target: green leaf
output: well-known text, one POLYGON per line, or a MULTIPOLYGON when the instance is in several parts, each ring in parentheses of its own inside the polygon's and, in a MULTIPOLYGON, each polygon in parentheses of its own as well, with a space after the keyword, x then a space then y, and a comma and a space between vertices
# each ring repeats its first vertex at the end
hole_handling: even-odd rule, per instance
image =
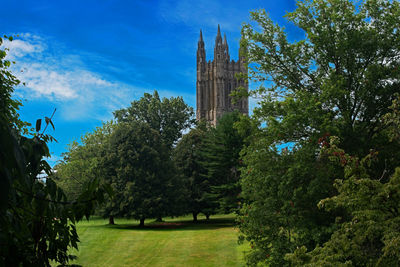
POLYGON ((38 119, 36 122, 36 132, 39 132, 41 128, 41 119, 38 119))
POLYGON ((51 119, 47 117, 45 117, 45 121, 47 125, 48 124, 50 123, 53 129, 54 131, 55 129, 54 125, 51 119))

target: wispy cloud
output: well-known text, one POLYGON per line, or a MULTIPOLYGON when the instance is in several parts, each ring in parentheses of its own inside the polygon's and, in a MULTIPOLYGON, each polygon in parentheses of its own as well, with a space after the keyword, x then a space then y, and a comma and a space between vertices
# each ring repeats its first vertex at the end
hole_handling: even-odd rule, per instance
POLYGON ((107 80, 102 75, 85 67, 84 59, 78 54, 70 53, 66 52, 66 48, 50 39, 30 34, 19 34, 20 37, 12 42, 6 41, 3 45, 9 49, 8 54, 8 59, 18 62, 12 67, 13 72, 25 85, 17 88, 16 93, 19 97, 31 99, 45 99, 55 103, 64 119, 69 120, 82 120, 89 119, 106 120, 112 118, 112 111, 128 104, 134 98, 143 94, 146 89, 129 85, 119 81, 107 80))

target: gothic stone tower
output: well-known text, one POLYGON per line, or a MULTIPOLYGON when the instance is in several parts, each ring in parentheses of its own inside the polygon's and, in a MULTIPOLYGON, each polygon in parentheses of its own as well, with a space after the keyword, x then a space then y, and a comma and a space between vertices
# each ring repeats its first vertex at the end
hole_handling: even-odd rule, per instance
POLYGON ((196 101, 196 116, 197 120, 204 119, 215 126, 219 117, 226 112, 237 110, 244 114, 248 115, 248 99, 244 98, 233 104, 232 98, 229 94, 238 87, 241 86, 248 90, 248 83, 242 80, 238 80, 235 75, 238 73, 248 73, 243 58, 239 55, 239 59, 236 63, 234 60, 230 61, 230 58, 226 35, 224 35, 224 40, 222 40, 219 24, 218 26, 218 33, 215 41, 214 56, 214 60, 206 62, 206 54, 201 29, 200 32, 200 38, 198 42, 197 57, 197 68, 196 101))

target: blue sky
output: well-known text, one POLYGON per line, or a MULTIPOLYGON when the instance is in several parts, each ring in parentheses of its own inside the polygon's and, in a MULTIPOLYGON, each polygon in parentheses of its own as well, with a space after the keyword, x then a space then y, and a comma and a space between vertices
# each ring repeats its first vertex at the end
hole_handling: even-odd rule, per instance
POLYGON ((207 59, 212 59, 214 41, 217 31, 217 25, 220 24, 222 33, 226 33, 232 59, 238 59, 238 46, 242 22, 249 22, 249 11, 264 8, 269 13, 273 20, 286 27, 291 37, 301 34, 281 17, 296 8, 293 0, 279 0, 219 1, 215 0, 197 1, 184 0, 180 1, 161 0, 157 1, 72 0, 64 1, 0 0, 3 12, 0 21, 1 34, 14 35, 19 34, 19 38, 10 43, 6 42, 5 46, 10 48, 9 58, 16 61, 12 69, 18 78, 27 84, 16 89, 15 97, 23 100, 23 106, 20 113, 23 120, 33 123, 39 118, 50 115, 57 108, 53 121, 56 127, 55 132, 51 129, 48 133, 54 136, 58 141, 49 145, 53 155, 49 161, 53 165, 66 150, 67 144, 75 140, 79 141, 80 137, 105 121, 112 119, 112 111, 128 106, 130 102, 141 97, 143 93, 158 90, 162 97, 182 96, 187 103, 195 108, 196 53, 199 30, 202 29, 206 47, 207 59))

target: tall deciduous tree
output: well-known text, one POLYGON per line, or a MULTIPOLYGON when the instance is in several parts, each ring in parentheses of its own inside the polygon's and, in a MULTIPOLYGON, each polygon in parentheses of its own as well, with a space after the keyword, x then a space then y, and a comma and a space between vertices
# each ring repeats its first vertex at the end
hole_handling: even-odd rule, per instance
POLYGON ((170 201, 172 198, 171 194, 175 193, 177 184, 173 180, 175 176, 171 173, 172 169, 172 165, 167 148, 158 132, 150 127, 147 123, 139 121, 134 121, 127 123, 119 123, 110 138, 110 145, 106 161, 112 168, 105 168, 110 171, 107 174, 113 188, 116 193, 114 198, 106 205, 104 212, 104 216, 117 216, 132 217, 139 220, 142 227, 146 218, 156 218, 168 215, 172 212, 171 209, 174 205, 170 201))
MULTIPOLYGON (((363 157, 372 149, 379 150, 378 159, 368 170, 370 177, 380 177, 385 174, 381 181, 387 181, 399 164, 399 144, 389 140, 385 132, 386 126, 380 118, 388 112, 395 93, 399 91, 400 71, 400 34, 399 30, 400 14, 399 2, 367 0, 357 5, 353 2, 344 0, 317 0, 298 2, 298 8, 285 16, 306 34, 303 40, 290 42, 283 28, 273 22, 264 11, 252 12, 252 18, 263 30, 258 33, 249 23, 243 27, 243 46, 247 48, 247 58, 250 65, 250 77, 258 81, 265 81, 264 86, 252 92, 262 97, 259 108, 255 108, 253 119, 259 125, 258 131, 243 156, 247 168, 242 171, 243 193, 247 203, 242 211, 241 231, 254 247, 248 257, 248 263, 266 262, 274 266, 290 265, 284 258, 285 253, 292 252, 296 246, 304 246, 308 249, 312 249, 328 240, 335 227, 336 214, 317 209, 316 205, 321 199, 334 196, 337 192, 333 185, 334 179, 344 177, 344 171, 318 155, 322 147, 329 145, 328 141, 330 134, 340 137, 338 146, 353 156, 363 157), (281 150, 277 148, 284 143, 290 143, 294 148, 281 150)), ((336 210, 341 216, 346 216, 346 212, 336 210)))
MULTIPOLYGON (((182 135, 183 131, 189 128, 194 122, 193 113, 194 115, 193 108, 189 106, 184 102, 182 97, 178 97, 164 98, 161 100, 157 91, 155 90, 153 94, 145 93, 143 97, 138 100, 132 102, 130 107, 115 111, 114 115, 118 123, 129 123, 142 122, 147 124, 152 129, 158 132, 161 138, 162 143, 165 145, 169 155, 165 159, 166 161, 170 161, 173 147, 182 135)), ((175 187, 170 187, 171 191, 174 188, 178 191, 169 193, 164 196, 165 197, 169 196, 170 200, 163 200, 170 203, 175 203, 175 209, 171 207, 170 211, 175 211, 171 215, 175 215, 180 213, 179 210, 183 210, 182 204, 179 200, 179 189, 175 187)), ((162 220, 162 218, 158 216, 157 220, 162 220)), ((170 181, 172 181, 173 177, 169 177, 170 181)), ((174 176, 176 179, 179 176, 174 176)))

